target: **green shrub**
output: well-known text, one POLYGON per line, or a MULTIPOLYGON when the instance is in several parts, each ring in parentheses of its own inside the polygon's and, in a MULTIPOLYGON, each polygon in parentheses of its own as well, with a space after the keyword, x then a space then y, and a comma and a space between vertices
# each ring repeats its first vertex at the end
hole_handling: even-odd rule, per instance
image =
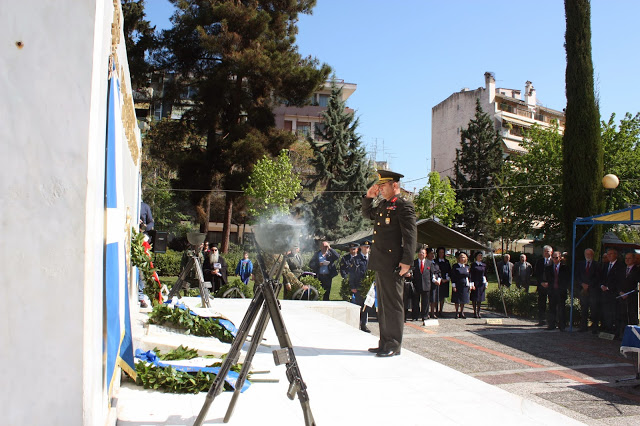
MULTIPOLYGON (((504 296, 504 301, 508 314, 529 318, 534 318, 537 312, 537 293, 528 293, 523 289, 519 289, 512 285, 510 288, 504 288, 503 292, 504 296)), ((500 290, 499 288, 487 292, 487 296, 486 297, 488 306, 499 312, 503 312, 503 308, 500 290)))
POLYGON ((169 249, 164 253, 154 253, 154 267, 158 270, 158 274, 164 276, 178 276, 181 271, 181 261, 182 253, 174 250, 169 249))
MULTIPOLYGON (((574 297, 573 310, 573 326, 579 326, 581 318, 582 312, 580 304, 578 297, 574 297)), ((567 324, 569 324, 570 318, 570 311, 571 303, 570 292, 565 304, 565 317, 567 324)))
MULTIPOLYGON (((243 257, 244 249, 242 246, 236 244, 230 243, 228 252, 222 255, 225 259, 227 263, 228 276, 235 275, 235 270, 238 263, 243 257)), ((257 266, 256 262, 257 262, 256 258, 249 252, 249 257, 252 262, 255 270, 257 266)))

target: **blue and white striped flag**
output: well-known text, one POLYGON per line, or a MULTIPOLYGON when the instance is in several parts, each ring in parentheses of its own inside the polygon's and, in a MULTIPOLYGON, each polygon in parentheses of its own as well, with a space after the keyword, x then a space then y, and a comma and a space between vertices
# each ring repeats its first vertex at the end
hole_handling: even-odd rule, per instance
POLYGON ((116 70, 112 68, 110 73, 109 84, 106 161, 105 174, 105 212, 106 224, 104 270, 107 331, 106 352, 108 393, 112 393, 113 382, 117 372, 116 366, 120 366, 135 378, 135 374, 128 297, 128 284, 126 279, 125 246, 125 233, 126 213, 123 197, 123 181, 122 163, 124 132, 121 115, 121 106, 120 85, 116 70))

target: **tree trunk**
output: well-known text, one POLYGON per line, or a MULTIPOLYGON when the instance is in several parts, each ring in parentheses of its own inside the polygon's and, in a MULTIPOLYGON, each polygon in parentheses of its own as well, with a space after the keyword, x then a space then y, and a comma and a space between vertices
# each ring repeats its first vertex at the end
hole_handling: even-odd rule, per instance
POLYGON ((221 246, 221 253, 227 253, 229 248, 230 231, 231 219, 233 208, 233 197, 227 192, 225 206, 225 211, 223 227, 223 232, 221 246))
POLYGON ((198 220, 200 232, 207 234, 208 230, 210 217, 210 193, 208 193, 201 198, 196 208, 197 220, 198 220))

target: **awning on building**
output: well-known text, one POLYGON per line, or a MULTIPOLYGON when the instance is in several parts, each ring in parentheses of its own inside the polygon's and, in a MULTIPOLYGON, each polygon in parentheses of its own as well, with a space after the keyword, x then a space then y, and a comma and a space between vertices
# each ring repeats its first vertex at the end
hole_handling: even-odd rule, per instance
POLYGON ((528 152, 517 142, 504 139, 503 138, 503 142, 507 150, 513 152, 524 153, 528 152))

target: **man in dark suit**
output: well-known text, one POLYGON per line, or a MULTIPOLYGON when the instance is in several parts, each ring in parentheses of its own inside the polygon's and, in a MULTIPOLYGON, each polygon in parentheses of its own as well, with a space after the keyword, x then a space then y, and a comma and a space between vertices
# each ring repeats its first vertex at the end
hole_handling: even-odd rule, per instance
POLYGON ((640 268, 634 264, 634 253, 628 252, 625 256, 625 277, 620 288, 618 288, 618 331, 617 335, 620 337, 624 334, 624 330, 627 325, 638 325, 638 292, 636 291, 630 294, 626 293, 637 290, 640 279, 640 268))
POLYGON ((309 262, 309 266, 316 275, 322 286, 325 291, 323 298, 324 302, 329 300, 333 278, 338 275, 337 269, 335 263, 340 257, 338 253, 332 248, 330 246, 329 242, 323 241, 321 244, 321 249, 315 253, 314 253, 309 262))
POLYGON ((625 268, 622 262, 618 261, 618 250, 610 247, 607 251, 607 263, 603 263, 600 276, 600 283, 602 307, 602 319, 604 331, 615 335, 614 323, 616 318, 616 298, 619 294, 617 289, 622 288, 625 277, 625 268))
POLYGON ((513 281, 513 270, 514 266, 512 262, 510 262, 510 254, 505 254, 502 261, 497 264, 497 267, 500 278, 500 284, 507 287, 510 287, 513 281))
POLYGON ((514 265, 514 279, 518 288, 524 289, 526 293, 529 293, 529 289, 530 285, 531 277, 533 273, 533 266, 528 262, 525 254, 520 254, 519 262, 514 265))
POLYGON ((418 253, 418 257, 413 263, 413 277, 414 295, 412 301, 412 316, 414 321, 418 319, 419 315, 423 322, 425 320, 429 307, 429 298, 431 287, 431 262, 427 261, 427 248, 421 248, 418 253))
POLYGON ((551 258, 553 248, 546 244, 543 248, 543 257, 537 260, 534 267, 534 275, 537 281, 538 305, 538 326, 544 325, 547 299, 548 297, 547 288, 541 285, 544 280, 544 275, 545 267, 552 263, 551 258))
POLYGON ((368 349, 379 357, 388 357, 400 354, 404 324, 403 290, 404 284, 403 276, 409 272, 414 256, 417 237, 416 218, 414 206, 411 202, 400 197, 399 180, 403 175, 386 170, 378 170, 379 178, 376 184, 369 188, 362 202, 362 213, 365 218, 373 220, 374 224, 371 253, 368 268, 375 271, 378 302, 378 318, 380 330, 380 338, 378 347, 368 349), (379 204, 374 204, 374 198, 382 197, 379 204))
POLYGON ((599 305, 601 293, 599 286, 599 280, 600 264, 594 260, 594 250, 588 247, 584 252, 585 260, 578 263, 575 275, 576 279, 576 283, 575 287, 580 301, 581 311, 581 320, 580 331, 585 332, 588 328, 588 319, 591 318, 593 331, 597 332, 600 316, 599 305))
POLYGON ((559 330, 564 331, 566 325, 565 320, 565 304, 567 297, 567 293, 571 280, 571 276, 570 267, 561 263, 562 252, 556 251, 551 255, 552 263, 546 266, 544 270, 544 278, 541 284, 547 291, 549 299, 549 309, 547 330, 552 330, 556 328, 556 319, 559 330))
MULTIPOLYGON (((350 302, 359 305, 357 306, 364 307, 364 298, 359 292, 361 284, 366 272, 367 266, 367 261, 358 253, 359 243, 351 243, 349 247, 349 252, 342 257, 340 263, 340 275, 344 278, 348 277, 349 286, 352 296, 350 302)), ((366 326, 367 313, 362 310, 361 309, 360 316, 360 330, 367 332, 371 332, 366 326)))

